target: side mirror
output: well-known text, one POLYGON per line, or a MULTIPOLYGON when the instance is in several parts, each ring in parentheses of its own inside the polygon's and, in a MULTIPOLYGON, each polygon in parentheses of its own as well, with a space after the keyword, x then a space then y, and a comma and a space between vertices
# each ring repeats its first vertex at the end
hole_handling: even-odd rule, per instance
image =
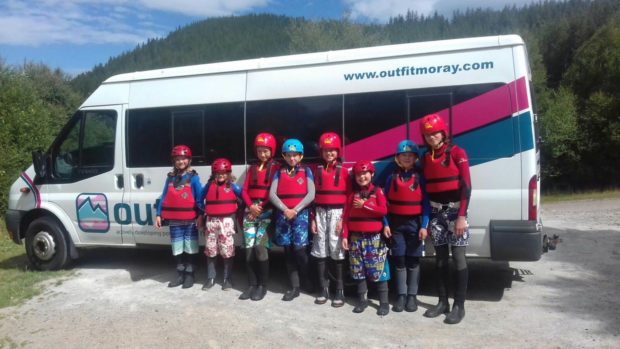
POLYGON ((48 172, 47 156, 43 153, 40 151, 33 151, 32 153, 32 157, 34 169, 37 176, 38 177, 43 178, 47 178, 49 173, 48 172))

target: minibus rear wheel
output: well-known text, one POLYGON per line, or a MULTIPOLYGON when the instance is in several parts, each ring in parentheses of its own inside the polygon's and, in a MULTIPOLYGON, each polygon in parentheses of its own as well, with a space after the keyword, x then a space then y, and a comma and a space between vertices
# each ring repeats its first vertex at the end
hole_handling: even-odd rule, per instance
POLYGON ((66 266, 69 260, 67 239, 62 226, 54 219, 50 217, 42 217, 33 221, 28 227, 25 239, 26 243, 25 246, 27 255, 31 265, 34 269, 41 270, 59 270, 66 266))

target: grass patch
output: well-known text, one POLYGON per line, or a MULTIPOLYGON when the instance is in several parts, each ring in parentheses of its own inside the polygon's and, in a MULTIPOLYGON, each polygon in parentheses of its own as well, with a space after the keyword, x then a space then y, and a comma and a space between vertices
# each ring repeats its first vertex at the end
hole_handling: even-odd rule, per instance
POLYGON ((585 200, 619 199, 620 197, 620 188, 615 190, 601 191, 596 191, 577 193, 562 193, 542 194, 541 199, 542 204, 548 203, 552 203, 564 201, 585 200))
POLYGON ((24 246, 15 244, 10 238, 6 229, 4 220, 0 220, 0 281, 0 308, 17 305, 39 294, 43 291, 42 281, 69 275, 70 271, 63 271, 47 272, 29 270, 28 260, 25 251, 24 246))

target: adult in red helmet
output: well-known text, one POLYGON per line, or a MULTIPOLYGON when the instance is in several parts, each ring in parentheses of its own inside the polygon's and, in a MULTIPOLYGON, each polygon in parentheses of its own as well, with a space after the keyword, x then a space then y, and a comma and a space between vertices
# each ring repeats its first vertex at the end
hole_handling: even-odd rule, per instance
POLYGON ((433 318, 448 312, 444 322, 450 324, 457 324, 465 317, 464 303, 466 295, 468 279, 468 272, 465 254, 469 238, 468 224, 466 220, 471 191, 471 185, 468 159, 465 151, 461 148, 450 142, 445 122, 438 114, 431 114, 422 118, 420 125, 423 138, 428 148, 422 162, 423 170, 426 181, 425 185, 431 204, 430 231, 436 253, 436 268, 439 274, 438 281, 439 302, 436 306, 426 311, 424 316, 433 318), (449 245, 451 245, 452 258, 456 268, 454 302, 451 312, 448 300, 447 286, 449 277, 449 245))
POLYGON ((387 282, 390 278, 387 257, 387 248, 381 236, 384 216, 387 212, 386 199, 381 189, 374 186, 371 182, 375 172, 373 164, 369 161, 358 161, 354 166, 353 171, 355 178, 355 182, 349 195, 344 209, 343 216, 342 248, 349 251, 350 271, 352 277, 357 283, 358 302, 352 312, 359 313, 364 311, 368 303, 366 299, 367 285, 367 280, 377 283, 377 290, 379 294, 380 305, 377 314, 383 316, 389 314, 388 291, 387 282))
POLYGON ((250 299, 256 301, 262 300, 266 294, 269 274, 269 265, 268 254, 270 246, 270 241, 267 230, 272 220, 273 208, 269 200, 269 191, 273 176, 280 168, 278 163, 273 159, 276 149, 276 139, 271 133, 259 133, 254 140, 254 150, 258 161, 250 165, 247 172, 243 188, 243 196, 249 198, 243 222, 244 238, 244 243, 246 254, 246 268, 248 276, 249 286, 238 298, 243 300, 250 299))
POLYGON ((166 178, 163 192, 158 204, 155 226, 161 229, 162 221, 166 221, 170 227, 170 232, 172 251, 176 264, 177 278, 169 283, 167 287, 175 287, 180 285, 184 288, 192 287, 194 283, 194 272, 196 264, 196 256, 198 252, 198 234, 197 225, 201 224, 201 213, 203 209, 200 197, 202 187, 198 175, 191 167, 191 149, 184 145, 176 145, 171 152, 173 168, 166 178))
POLYGON ((339 161, 342 155, 342 149, 341 140, 337 133, 327 132, 319 137, 319 150, 322 162, 316 168, 314 179, 316 193, 314 201, 315 211, 314 218, 311 222, 311 231, 314 235, 311 254, 317 258, 317 273, 321 290, 315 300, 315 304, 325 304, 329 298, 329 277, 327 271, 327 258, 329 257, 332 274, 336 280, 336 292, 332 301, 332 306, 339 307, 344 305, 343 265, 345 254, 341 246, 342 214, 350 188, 350 182, 348 178, 348 171, 339 161))
POLYGON ((207 280, 202 289, 207 290, 214 286, 216 277, 215 260, 218 255, 222 256, 224 266, 222 290, 228 290, 232 288, 232 268, 234 253, 235 216, 237 211, 237 200, 242 198, 242 189, 234 183, 234 179, 232 175, 232 166, 229 160, 224 158, 218 158, 212 162, 212 174, 202 191, 202 197, 204 201, 206 218, 205 231, 205 254, 207 258, 207 280))

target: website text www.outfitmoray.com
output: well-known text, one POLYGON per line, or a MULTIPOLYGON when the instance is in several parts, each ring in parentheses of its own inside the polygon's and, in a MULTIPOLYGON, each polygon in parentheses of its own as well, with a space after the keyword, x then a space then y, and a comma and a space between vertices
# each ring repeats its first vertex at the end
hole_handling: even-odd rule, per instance
POLYGON ((488 70, 494 68, 494 64, 491 60, 486 62, 478 62, 461 64, 445 65, 438 65, 421 67, 409 66, 405 66, 389 70, 374 71, 354 73, 345 73, 344 78, 346 81, 382 78, 398 77, 433 74, 455 74, 462 71, 481 70, 488 70))

